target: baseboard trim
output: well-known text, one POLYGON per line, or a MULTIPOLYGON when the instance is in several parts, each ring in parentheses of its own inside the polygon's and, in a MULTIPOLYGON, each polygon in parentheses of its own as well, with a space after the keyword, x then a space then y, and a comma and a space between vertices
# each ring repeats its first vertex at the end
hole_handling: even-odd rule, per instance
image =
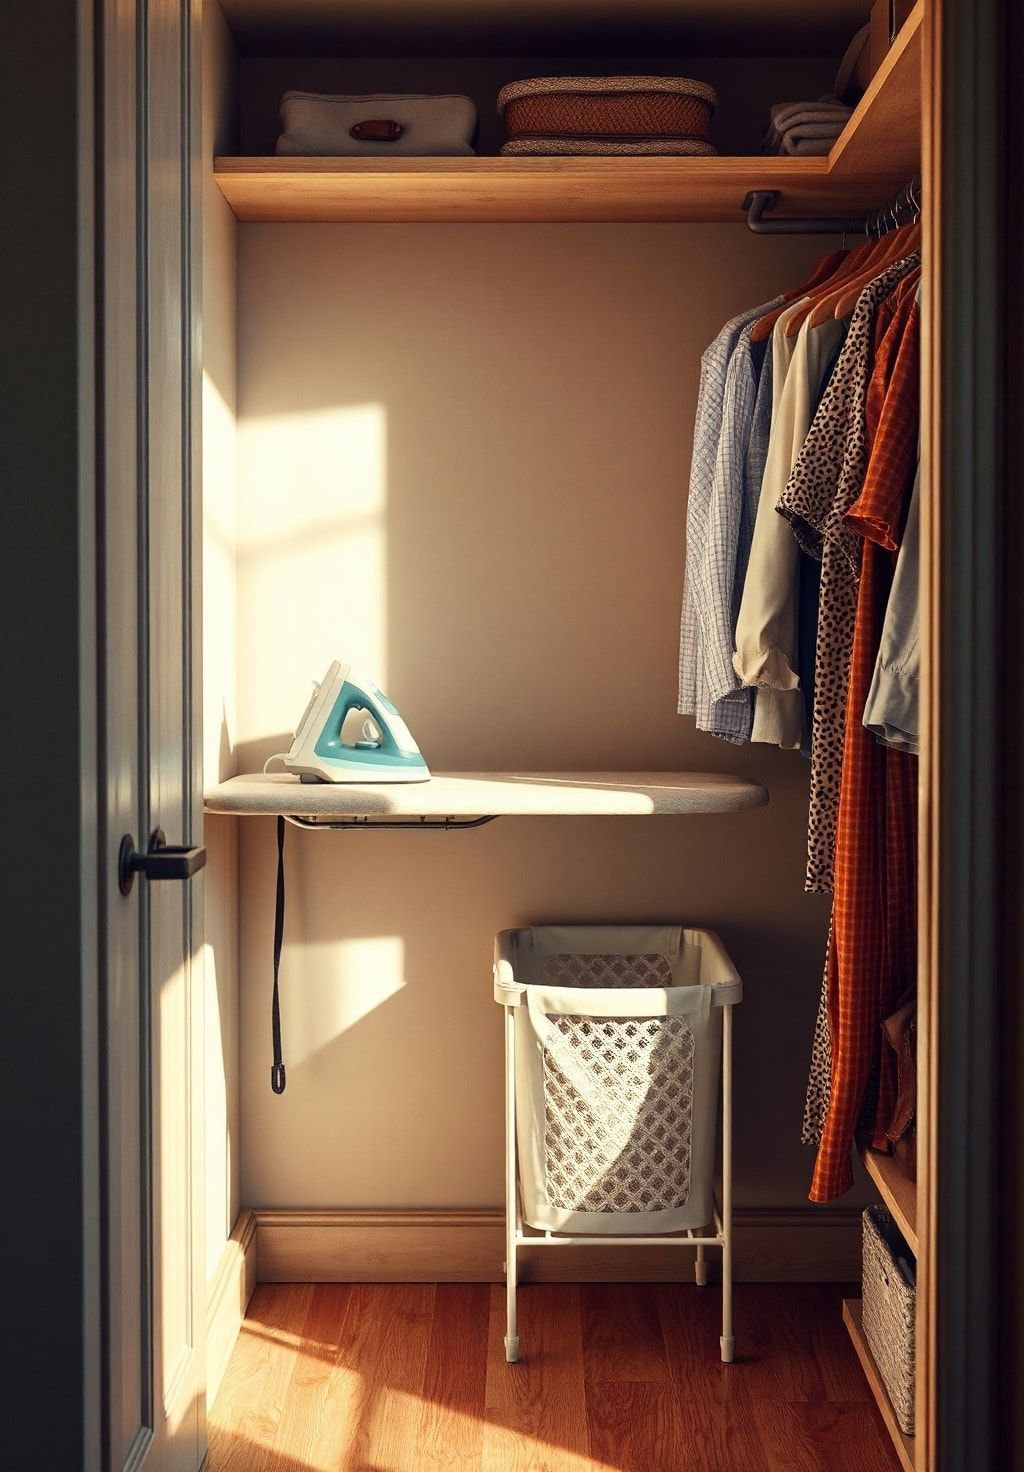
POLYGON ((207 1372, 207 1401, 212 1406, 231 1356, 250 1299, 258 1280, 258 1230, 256 1213, 245 1209, 240 1212, 208 1287, 206 1360, 207 1372))
MULTIPOLYGON (((259 1282, 365 1282, 502 1281, 505 1239, 502 1212, 496 1211, 317 1211, 255 1209, 259 1282)), ((853 1210, 746 1210, 734 1214, 734 1263, 737 1282, 848 1282, 860 1278, 860 1212, 853 1210)), ((691 1255, 677 1247, 586 1247, 525 1252, 520 1259, 523 1281, 569 1282, 632 1281, 672 1281, 691 1276, 691 1255)), ((711 1250, 708 1263, 714 1273, 717 1253, 711 1250)))

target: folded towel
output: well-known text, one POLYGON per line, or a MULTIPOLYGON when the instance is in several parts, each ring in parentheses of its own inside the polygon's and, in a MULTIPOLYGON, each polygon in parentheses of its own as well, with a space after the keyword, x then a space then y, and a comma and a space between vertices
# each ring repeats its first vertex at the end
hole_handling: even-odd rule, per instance
POLYGON ((844 122, 851 116, 852 108, 842 103, 830 93, 815 101, 774 104, 770 110, 771 125, 778 131, 783 131, 791 125, 804 121, 839 120, 844 122))
POLYGON ((828 153, 830 144, 838 138, 853 110, 839 101, 830 93, 815 101, 775 104, 770 111, 770 124, 761 147, 764 153, 807 155, 828 153))
POLYGON ((781 147, 773 151, 784 155, 800 157, 819 156, 828 156, 838 134, 828 138, 809 138, 795 139, 789 134, 783 139, 781 147))

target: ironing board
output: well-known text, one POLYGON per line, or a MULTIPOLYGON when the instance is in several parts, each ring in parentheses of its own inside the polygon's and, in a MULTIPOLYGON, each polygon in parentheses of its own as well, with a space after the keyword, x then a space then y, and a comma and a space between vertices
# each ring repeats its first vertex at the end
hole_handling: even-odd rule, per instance
POLYGON ((206 812, 244 816, 286 816, 314 824, 349 818, 461 819, 486 815, 654 815, 724 813, 761 807, 769 801, 766 789, 756 782, 729 774, 690 772, 527 772, 439 773, 426 782, 399 784, 309 784, 288 773, 241 775, 210 788, 205 795, 206 812))
POLYGON ((304 783, 292 772, 237 776, 206 791, 205 810, 214 814, 276 817, 278 858, 273 963, 271 1088, 279 1095, 287 1086, 282 1044, 279 981, 285 918, 285 830, 288 823, 307 828, 475 828, 506 815, 685 815, 742 811, 767 804, 767 789, 745 778, 715 773, 647 772, 509 773, 435 773, 429 781, 401 783, 304 783))

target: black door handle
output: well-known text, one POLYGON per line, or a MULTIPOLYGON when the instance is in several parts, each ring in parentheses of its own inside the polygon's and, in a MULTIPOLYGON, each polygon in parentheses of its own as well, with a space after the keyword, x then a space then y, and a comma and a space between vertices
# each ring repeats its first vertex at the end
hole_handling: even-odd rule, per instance
POLYGON ((135 849, 133 836, 126 833, 121 842, 118 862, 119 886, 122 894, 130 894, 137 872, 151 880, 187 880, 206 865, 207 852, 204 846, 189 847, 168 845, 163 831, 158 828, 153 832, 147 853, 140 853, 135 849))

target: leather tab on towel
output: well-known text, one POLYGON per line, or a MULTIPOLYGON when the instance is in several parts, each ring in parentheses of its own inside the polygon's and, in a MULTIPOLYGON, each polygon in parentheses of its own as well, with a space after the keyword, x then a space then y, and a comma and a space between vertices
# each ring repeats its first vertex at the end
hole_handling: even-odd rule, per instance
POLYGON ((390 142, 395 141, 401 137, 404 131, 403 126, 392 120, 378 119, 362 121, 356 124, 350 129, 350 136, 359 141, 373 141, 390 142))

